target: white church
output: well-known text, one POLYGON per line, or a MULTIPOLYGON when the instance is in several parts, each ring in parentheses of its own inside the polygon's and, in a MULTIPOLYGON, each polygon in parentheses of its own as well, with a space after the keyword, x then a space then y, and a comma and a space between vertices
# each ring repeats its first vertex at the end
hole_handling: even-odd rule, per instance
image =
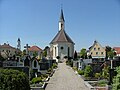
POLYGON ((56 59, 57 62, 59 62, 59 60, 64 60, 64 57, 67 57, 65 56, 69 57, 73 57, 74 53, 74 46, 75 44, 65 31, 65 22, 62 8, 61 10, 61 13, 59 23, 59 30, 57 34, 50 43, 50 49, 51 55, 53 59, 56 59), (55 57, 59 57, 61 59, 58 59, 55 57))

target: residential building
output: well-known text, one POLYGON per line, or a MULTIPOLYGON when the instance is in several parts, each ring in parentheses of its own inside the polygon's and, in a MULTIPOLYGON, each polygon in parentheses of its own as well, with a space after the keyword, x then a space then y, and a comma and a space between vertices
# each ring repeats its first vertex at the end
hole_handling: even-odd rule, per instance
POLYGON ((37 59, 40 59, 42 54, 42 49, 40 47, 36 46, 31 46, 33 47, 28 48, 28 54, 32 57, 37 57, 37 59))
POLYGON ((13 57, 11 56, 18 54, 16 53, 20 52, 20 50, 16 48, 11 46, 8 44, 4 43, 3 45, 0 45, 0 52, 3 57, 6 58, 13 57))
POLYGON ((120 56, 120 47, 113 47, 114 51, 116 52, 116 56, 120 56))
POLYGON ((54 38, 50 43, 50 51, 52 55, 51 55, 54 60, 55 58, 58 63, 58 60, 64 60, 65 55, 66 56, 69 57, 73 57, 74 51, 74 44, 75 44, 65 31, 65 21, 63 13, 63 11, 61 8, 61 14, 59 22, 59 30, 57 34, 54 38), (56 57, 58 57, 59 55, 60 59, 56 59, 56 57))
POLYGON ((106 55, 106 52, 105 48, 100 45, 100 43, 97 43, 99 42, 95 40, 93 45, 89 48, 89 55, 91 55, 93 59, 105 59, 106 55))

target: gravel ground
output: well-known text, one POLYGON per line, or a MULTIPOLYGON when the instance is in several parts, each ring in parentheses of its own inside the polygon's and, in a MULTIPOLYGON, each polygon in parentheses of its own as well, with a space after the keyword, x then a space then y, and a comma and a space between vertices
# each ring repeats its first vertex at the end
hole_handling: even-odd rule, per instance
POLYGON ((50 81, 49 81, 47 86, 45 90, 89 90, 84 84, 84 82, 79 76, 75 74, 73 70, 68 66, 67 67, 65 63, 59 63, 58 65, 58 69, 56 70, 54 74, 50 79, 50 81))

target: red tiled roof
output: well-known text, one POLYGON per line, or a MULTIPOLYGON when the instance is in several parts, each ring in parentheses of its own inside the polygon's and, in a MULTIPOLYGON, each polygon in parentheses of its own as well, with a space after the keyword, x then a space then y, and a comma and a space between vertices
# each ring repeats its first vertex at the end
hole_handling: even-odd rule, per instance
POLYGON ((17 49, 13 47, 8 44, 4 43, 3 45, 0 45, 0 48, 8 48, 17 49))
POLYGON ((42 51, 42 49, 37 46, 33 46, 29 48, 28 47, 28 51, 42 51))
POLYGON ((115 47, 113 48, 116 52, 116 54, 120 54, 120 47, 115 47))

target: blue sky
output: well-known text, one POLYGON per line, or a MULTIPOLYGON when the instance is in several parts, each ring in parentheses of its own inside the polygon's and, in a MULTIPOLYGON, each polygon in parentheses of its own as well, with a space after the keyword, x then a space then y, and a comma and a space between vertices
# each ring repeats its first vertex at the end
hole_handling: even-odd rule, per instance
POLYGON ((58 32, 58 23, 60 15, 61 4, 62 4, 64 13, 65 21, 65 30, 75 43, 75 48, 78 52, 82 48, 87 48, 87 49, 92 45, 94 40, 96 40, 104 46, 108 45, 112 47, 116 46, 120 46, 120 0, 0 0, 0 45, 6 42, 15 47, 16 47, 18 37, 19 38, 21 39, 22 47, 27 43, 30 45, 37 45, 42 48, 43 48, 48 45, 49 45, 50 42, 58 32))

